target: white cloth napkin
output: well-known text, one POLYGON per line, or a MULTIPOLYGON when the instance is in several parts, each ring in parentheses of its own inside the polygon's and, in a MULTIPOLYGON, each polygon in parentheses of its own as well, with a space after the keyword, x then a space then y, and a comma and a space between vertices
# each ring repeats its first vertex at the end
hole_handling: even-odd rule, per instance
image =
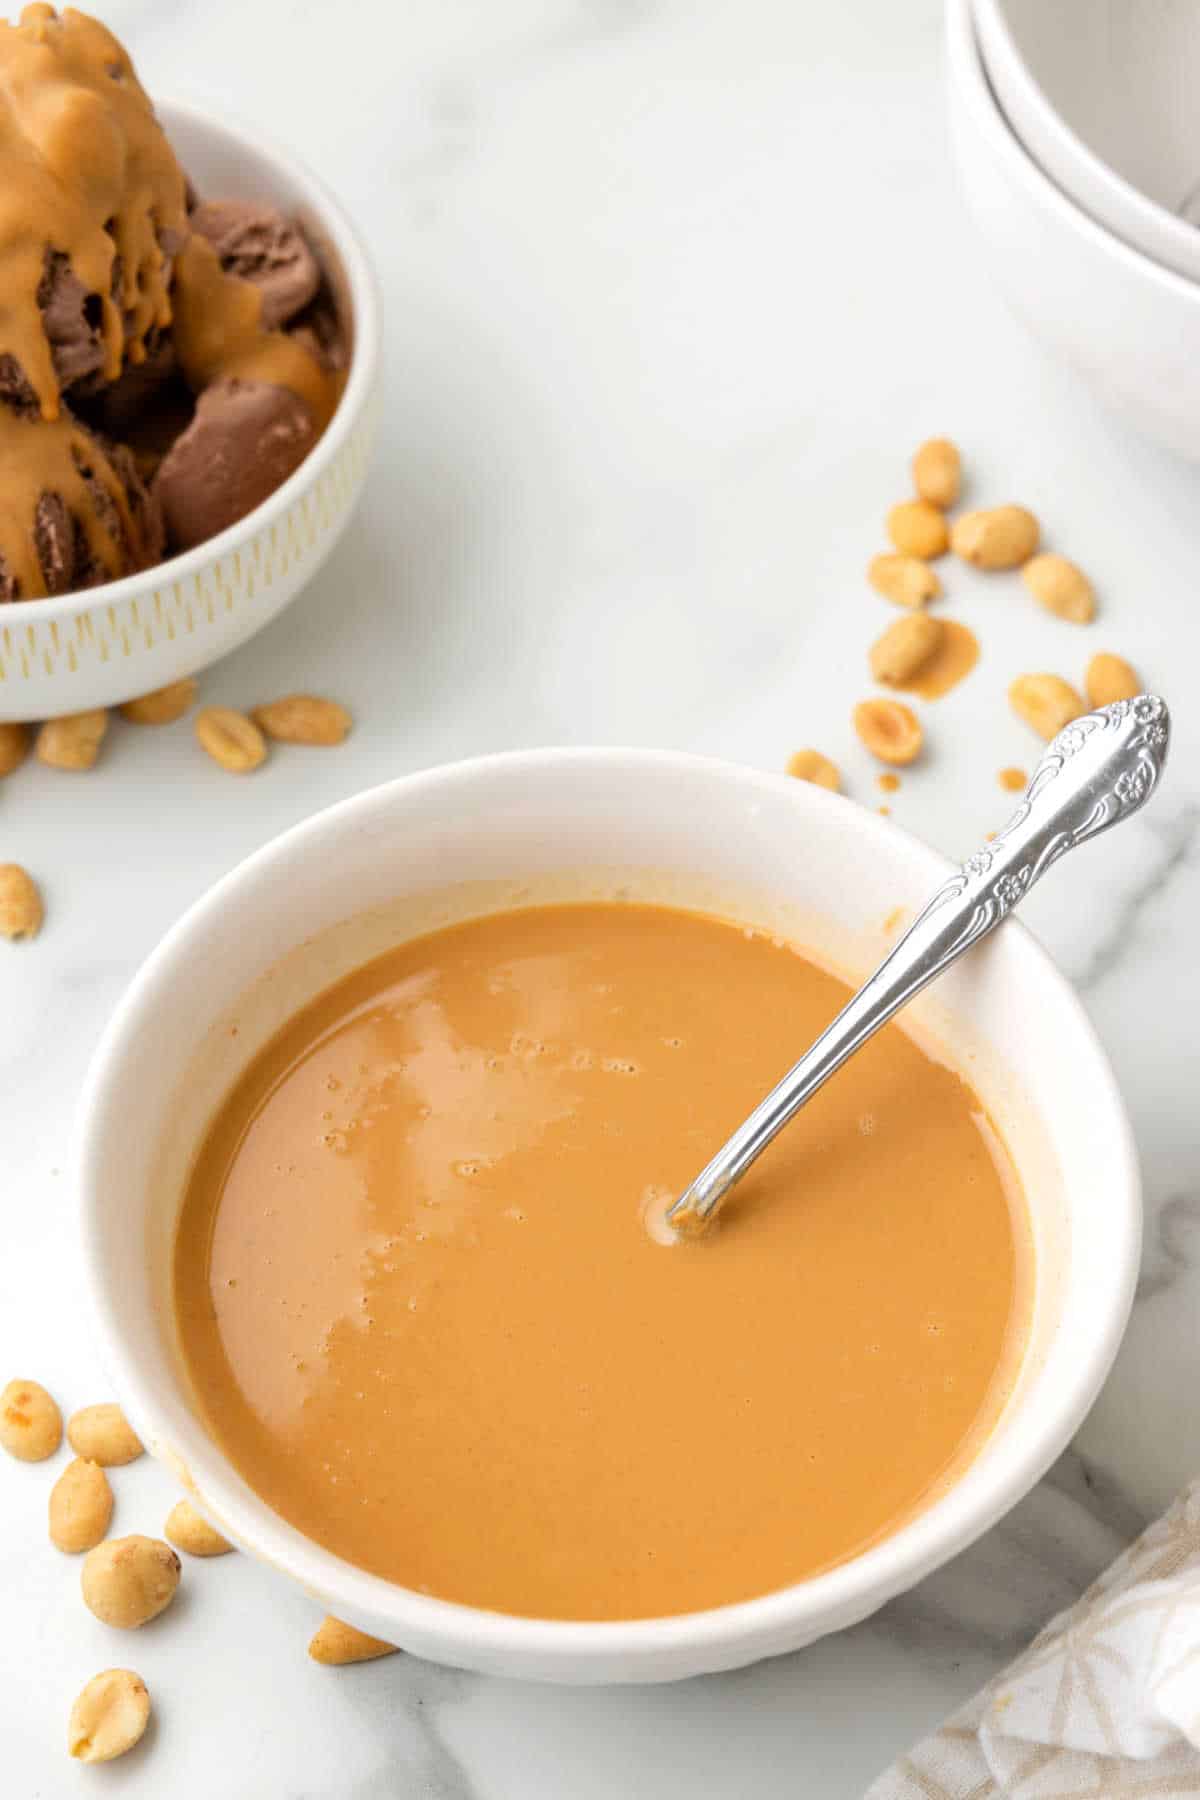
POLYGON ((1200 1479, 1069 1608, 1052 1621, 1021 1657, 932 1735, 873 1784, 865 1800, 990 1800, 1001 1795, 1023 1800, 1168 1800, 1200 1794, 1200 1479))

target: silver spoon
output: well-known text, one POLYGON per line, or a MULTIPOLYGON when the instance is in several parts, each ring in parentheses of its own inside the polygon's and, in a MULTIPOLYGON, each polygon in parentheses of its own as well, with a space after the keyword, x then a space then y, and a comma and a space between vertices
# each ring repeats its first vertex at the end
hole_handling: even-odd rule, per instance
POLYGON ((1008 916, 1046 870, 1070 850, 1137 812, 1155 789, 1167 755, 1170 716, 1163 700, 1145 693, 1082 716, 1059 733, 1048 746, 1013 817, 991 843, 985 844, 940 888, 884 961, 800 1060, 739 1127, 667 1213, 668 1224, 681 1235, 697 1235, 707 1228, 723 1199, 794 1114, 852 1054, 913 997, 1008 916))

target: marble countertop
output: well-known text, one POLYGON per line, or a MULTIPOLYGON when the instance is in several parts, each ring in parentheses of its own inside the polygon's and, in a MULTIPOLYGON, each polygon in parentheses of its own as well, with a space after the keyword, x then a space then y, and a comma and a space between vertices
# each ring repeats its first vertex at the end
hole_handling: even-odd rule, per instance
MULTIPOLYGON (((90 1048, 133 970, 180 911, 231 865, 294 820, 384 777, 485 750, 558 741, 686 746, 776 769, 802 743, 831 754, 864 804, 882 799, 848 724, 866 688, 864 648, 888 616, 861 573, 921 436, 946 431, 963 444, 976 497, 1027 502, 1096 577, 1104 620, 1086 634, 1037 611, 1019 584, 949 572, 956 609, 984 644, 979 670, 928 714, 929 756, 892 799, 895 820, 948 851, 966 851, 1005 815, 995 772, 1037 754, 1003 697, 1012 674, 1047 667, 1078 679, 1092 648, 1120 649, 1174 702, 1174 767, 1149 813, 1064 867, 1031 898, 1027 916, 1079 987, 1114 1060, 1138 1132, 1149 1199, 1144 1280, 1120 1361, 1075 1447, 1010 1518, 959 1560, 855 1630, 760 1668, 658 1690, 539 1690, 398 1659, 337 1673, 305 1658, 315 1608, 266 1569, 232 1556, 195 1573, 169 1621, 120 1647, 80 1607, 77 1566, 45 1543, 45 1471, 0 1468, 0 1787, 15 1800, 88 1793, 236 1800, 677 1800, 858 1796, 878 1768, 976 1687, 1200 1468, 1200 1160, 1192 1070, 1200 978, 1192 937, 1200 886, 1200 651, 1195 544, 1200 475, 1133 438, 1024 336, 996 301, 957 203, 943 130, 938 1, 505 0, 321 6, 310 0, 110 0, 148 86, 259 119, 318 166, 369 230, 387 298, 387 420, 362 515, 314 585, 279 621, 205 680, 206 695, 235 705, 319 682, 354 708, 359 728, 339 752, 280 755, 251 779, 235 783, 197 753, 187 731, 113 733, 101 768, 85 778, 28 767, 0 791, 0 857, 26 863, 45 883, 48 924, 35 946, 0 951, 0 1373, 38 1376, 71 1407, 106 1396, 82 1324, 67 1133, 90 1048), (93 1670, 128 1658, 147 1676, 159 1704, 151 1743, 101 1776, 67 1762, 64 1730, 70 1698, 93 1670)), ((173 1496, 166 1473, 144 1462, 120 1473, 120 1526, 157 1530, 173 1496)))

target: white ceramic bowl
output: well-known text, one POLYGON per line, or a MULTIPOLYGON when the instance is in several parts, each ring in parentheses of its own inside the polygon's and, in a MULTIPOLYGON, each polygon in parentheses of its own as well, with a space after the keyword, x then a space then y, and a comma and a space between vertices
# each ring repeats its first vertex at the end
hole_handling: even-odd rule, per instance
POLYGON ((1200 287, 1158 264, 1109 233, 1064 195, 1031 158, 1010 129, 985 74, 973 28, 969 0, 947 0, 947 80, 952 144, 967 205, 990 259, 993 277, 1014 308, 1046 343, 1085 376, 1105 399, 1145 433, 1192 458, 1200 457, 1200 287))
POLYGON ((336 806, 270 844, 220 883, 170 932, 130 987, 97 1052, 83 1099, 78 1161, 86 1264, 104 1364, 139 1433, 229 1537, 301 1583, 327 1611, 420 1655, 471 1669, 560 1682, 654 1682, 728 1668, 791 1649, 860 1619, 970 1543, 1028 1490, 1070 1440, 1111 1365, 1131 1303, 1140 1239, 1139 1181, 1129 1129, 1108 1064, 1078 1001, 1033 938, 1011 921, 911 1009, 969 1074, 1020 1168, 1032 1218, 1039 1275, 1030 1346, 1014 1393, 978 1459, 940 1500, 884 1542, 828 1573, 752 1601, 689 1615, 628 1623, 546 1622, 476 1610, 406 1590, 345 1563, 282 1522, 236 1473, 196 1416, 177 1354, 169 1295, 170 1250, 182 1191, 199 1136, 227 1085, 294 1008, 365 957, 416 931, 525 898, 610 893, 682 901, 774 927, 858 975, 880 957, 895 907, 917 908, 949 872, 941 858, 865 809, 804 783, 704 759, 659 752, 596 749, 519 752, 413 775, 336 806))
POLYGON ((1192 0, 1052 0, 973 0, 983 62, 1011 127, 1044 171, 1096 221, 1138 250, 1190 279, 1200 281, 1200 230, 1177 211, 1200 185, 1200 11, 1192 0))
POLYGON ((33 720, 120 702, 200 670, 254 635, 293 599, 332 549, 360 495, 376 427, 380 321, 375 279, 356 233, 333 196, 289 154, 264 143, 256 131, 235 127, 186 106, 166 103, 157 109, 173 147, 201 193, 270 200, 301 220, 318 248, 353 341, 348 381, 328 430, 292 477, 246 518, 204 544, 143 573, 66 596, 0 605, 0 720, 33 720))

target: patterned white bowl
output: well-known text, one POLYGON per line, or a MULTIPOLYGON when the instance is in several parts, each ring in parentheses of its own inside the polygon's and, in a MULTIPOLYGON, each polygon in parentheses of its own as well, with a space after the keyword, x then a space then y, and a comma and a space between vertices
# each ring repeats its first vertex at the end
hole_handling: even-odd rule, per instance
POLYGON ((67 596, 0 605, 0 720, 33 720, 121 702, 200 670, 253 636, 295 597, 329 553, 353 511, 362 487, 376 427, 379 350, 379 305, 374 277, 361 243, 338 203, 307 170, 248 130, 212 120, 190 107, 170 103, 157 109, 180 160, 202 193, 267 199, 301 220, 319 250, 353 343, 348 381, 331 424, 295 474, 246 518, 201 546, 143 573, 67 596))

